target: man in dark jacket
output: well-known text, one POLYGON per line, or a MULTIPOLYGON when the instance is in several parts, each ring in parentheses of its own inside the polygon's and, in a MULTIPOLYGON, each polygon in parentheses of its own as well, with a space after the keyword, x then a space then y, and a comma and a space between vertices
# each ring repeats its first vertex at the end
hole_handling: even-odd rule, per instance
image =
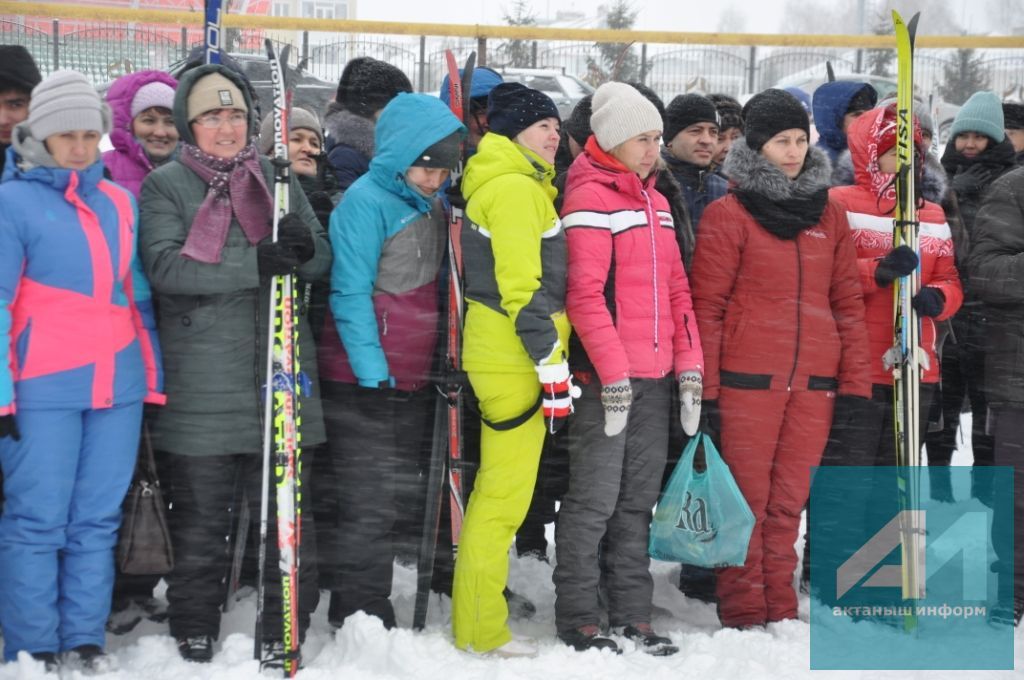
POLYGON ((7 148, 10 146, 13 127, 27 118, 32 89, 41 81, 41 75, 30 53, 22 45, 0 45, 0 176, 4 169, 7 148))
POLYGON ((702 95, 690 93, 678 96, 672 100, 666 110, 664 138, 665 146, 662 151, 662 156, 673 176, 682 188, 692 226, 696 233, 705 207, 711 202, 726 194, 727 182, 713 172, 711 166, 718 149, 719 117, 715 104, 702 95))
POLYGON ((814 124, 820 136, 817 146, 825 150, 833 164, 841 152, 847 149, 846 130, 852 121, 866 111, 874 108, 878 100, 878 94, 870 84, 863 82, 840 80, 823 84, 815 90, 812 103, 814 124))
MULTIPOLYGON (((1024 362, 1021 355, 1024 344, 1024 243, 1024 169, 1019 168, 1002 176, 993 183, 977 215, 968 264, 972 293, 985 304, 987 318, 987 351, 984 367, 986 393, 989 411, 989 425, 994 441, 993 464, 1013 467, 1013 522, 1014 548, 1012 554, 996 554, 1003 568, 1013 558, 1013 610, 997 610, 991 615, 1001 623, 1018 625, 1024 612, 1024 478, 1024 362)), ((993 534, 1006 530, 1009 518, 998 512, 993 515, 993 534)))

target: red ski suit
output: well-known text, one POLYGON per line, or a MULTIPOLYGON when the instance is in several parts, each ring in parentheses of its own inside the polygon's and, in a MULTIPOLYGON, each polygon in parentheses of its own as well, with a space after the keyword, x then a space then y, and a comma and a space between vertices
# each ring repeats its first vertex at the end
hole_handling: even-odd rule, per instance
MULTIPOLYGON (((809 492, 809 468, 818 464, 829 432, 836 393, 869 397, 868 340, 854 247, 843 210, 828 200, 816 223, 783 236, 770 232, 748 210, 733 192, 706 208, 698 235, 692 274, 694 305, 705 357, 704 399, 718 399, 721 416, 721 451, 756 518, 745 565, 718 570, 719 615, 725 626, 741 627, 797 617, 797 599, 791 583, 798 558, 794 550, 801 514, 809 492)), ((759 194, 769 206, 784 206, 789 199, 809 196, 828 187, 829 163, 820 149, 810 149, 800 176, 792 182, 739 139, 729 154, 726 171, 739 189, 759 194)))

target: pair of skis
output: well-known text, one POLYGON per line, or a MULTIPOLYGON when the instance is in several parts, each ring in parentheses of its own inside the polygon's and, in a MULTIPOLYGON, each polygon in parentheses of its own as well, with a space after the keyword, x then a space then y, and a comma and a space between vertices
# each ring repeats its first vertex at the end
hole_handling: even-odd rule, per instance
MULTIPOLYGON (((894 370, 894 428, 898 474, 898 493, 901 522, 902 562, 902 593, 904 599, 922 599, 925 592, 923 565, 920 559, 923 546, 923 529, 917 522, 920 493, 921 452, 919 399, 921 375, 929 360, 921 347, 921 320, 912 305, 912 299, 921 289, 920 265, 911 275, 897 279, 894 288, 894 342, 891 359, 894 370)), ((896 202, 894 218, 893 247, 905 245, 920 254, 920 224, 917 218, 916 167, 916 151, 914 141, 913 54, 919 12, 906 24, 897 12, 892 11, 897 43, 898 76, 897 89, 897 139, 896 202)), ((903 622, 906 630, 916 629, 916 616, 908 615, 903 622)))
MULTIPOLYGON (((462 421, 462 390, 465 383, 461 373, 461 338, 463 310, 461 235, 463 219, 463 208, 453 203, 450 208, 448 243, 448 296, 446 331, 446 347, 443 384, 438 385, 439 396, 435 412, 433 445, 428 474, 424 521, 418 558, 417 587, 412 628, 419 630, 424 629, 435 561, 446 472, 449 497, 453 556, 457 554, 464 512, 462 421)), ((461 76, 453 53, 447 49, 445 54, 449 85, 449 104, 453 114, 468 127, 471 113, 469 100, 476 57, 475 52, 470 54, 461 76)), ((452 186, 458 187, 465 161, 465 145, 461 162, 452 177, 452 186)))

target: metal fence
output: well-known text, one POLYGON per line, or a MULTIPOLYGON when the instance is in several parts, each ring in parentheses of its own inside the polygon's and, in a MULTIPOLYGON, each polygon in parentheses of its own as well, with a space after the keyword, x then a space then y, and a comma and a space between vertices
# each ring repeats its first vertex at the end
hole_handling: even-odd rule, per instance
MULTIPOLYGON (((478 51, 478 63, 494 67, 521 67, 553 69, 596 85, 607 79, 636 80, 648 85, 666 101, 683 92, 719 92, 739 96, 784 82, 797 83, 824 79, 826 61, 831 62, 837 73, 864 72, 866 50, 822 47, 806 48, 748 46, 637 44, 606 46, 591 42, 481 39, 446 37, 354 34, 245 28, 227 30, 228 51, 261 55, 264 36, 292 45, 306 72, 334 84, 347 61, 358 56, 369 56, 389 62, 404 71, 419 91, 437 91, 445 71, 443 51, 451 48, 462 62, 471 51, 478 51)), ((129 72, 147 68, 166 69, 202 40, 200 28, 118 22, 99 22, 0 16, 0 42, 26 45, 45 73, 58 68, 74 68, 99 84, 129 72)), ((995 49, 979 51, 988 87, 1005 96, 1020 98, 1024 91, 1024 50, 995 49)), ((954 60, 955 50, 920 49, 915 55, 917 90, 922 97, 936 94, 954 60)))

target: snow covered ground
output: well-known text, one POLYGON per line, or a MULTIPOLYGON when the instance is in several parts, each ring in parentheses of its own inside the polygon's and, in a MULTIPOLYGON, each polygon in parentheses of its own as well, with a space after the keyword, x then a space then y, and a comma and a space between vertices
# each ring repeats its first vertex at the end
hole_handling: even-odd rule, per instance
MULTIPOLYGON (((903 680, 1024 678, 1024 670, 996 672, 934 671, 839 671, 809 671, 808 599, 801 599, 801 620, 770 625, 766 631, 742 632, 721 629, 713 606, 686 599, 674 586, 678 565, 654 562, 655 629, 672 638, 682 651, 668 658, 651 657, 623 642, 625 653, 619 656, 593 651, 579 654, 555 640, 551 566, 535 559, 512 559, 510 588, 529 597, 539 608, 533 621, 512 621, 513 632, 539 640, 541 651, 536 659, 499 660, 475 657, 453 648, 449 626, 450 600, 433 597, 426 631, 416 634, 410 630, 415 589, 415 571, 401 566, 396 569, 393 598, 400 628, 386 632, 377 619, 361 615, 352 618, 335 634, 326 622, 327 596, 322 598, 304 649, 305 667, 297 676, 302 680, 585 680, 711 680, 726 679, 903 680)), ((279 672, 259 673, 257 662, 252 659, 255 599, 250 595, 225 616, 214 662, 205 666, 182 661, 165 625, 145 620, 131 634, 108 638, 108 649, 117 656, 121 670, 101 677, 111 680, 251 680, 280 677, 279 672)), ((30 680, 47 678, 40 664, 25 659, 0 667, 0 680, 30 680)), ((1024 663, 1024 628, 1015 633, 1015 656, 1024 663)), ((970 464, 970 452, 958 450, 953 464, 970 464)), ((964 499, 969 490, 955 488, 956 497, 964 499)))

